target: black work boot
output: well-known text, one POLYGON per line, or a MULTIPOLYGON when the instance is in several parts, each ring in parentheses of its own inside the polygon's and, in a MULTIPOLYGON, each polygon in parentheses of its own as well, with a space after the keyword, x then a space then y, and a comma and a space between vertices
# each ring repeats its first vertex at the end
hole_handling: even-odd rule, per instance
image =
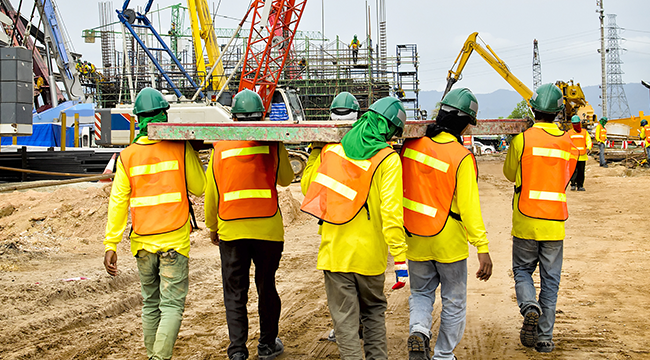
POLYGON ((430 360, 430 342, 429 338, 425 335, 419 332, 415 332, 411 335, 410 335, 407 342, 408 346, 409 356, 409 360, 430 360))
POLYGON ((530 308, 524 315, 524 319, 520 333, 520 338, 521 344, 527 347, 533 347, 537 345, 538 339, 538 334, 537 330, 539 319, 539 314, 536 309, 530 308))
POLYGON ((284 347, 282 341, 277 337, 274 344, 258 344, 258 360, 271 360, 282 354, 284 351, 284 347))

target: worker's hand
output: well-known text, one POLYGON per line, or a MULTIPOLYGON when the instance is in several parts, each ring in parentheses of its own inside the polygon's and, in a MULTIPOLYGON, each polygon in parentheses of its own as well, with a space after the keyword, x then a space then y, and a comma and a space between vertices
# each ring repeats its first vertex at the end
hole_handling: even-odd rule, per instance
POLYGON ((213 245, 219 246, 219 244, 220 240, 217 232, 215 231, 211 231, 210 234, 210 239, 213 245))
POLYGON ((112 276, 116 276, 117 274, 117 256, 116 252, 112 250, 109 250, 105 252, 104 264, 106 270, 108 274, 112 276))
POLYGON ((393 286, 392 289, 394 290, 399 289, 405 286, 408 278, 408 267, 406 263, 407 262, 395 262, 394 267, 396 275, 396 282, 393 286))
POLYGON ((479 264, 479 268, 476 274, 477 279, 481 280, 486 281, 491 277, 492 273, 492 267, 493 267, 491 259, 489 253, 479 253, 478 256, 479 264))

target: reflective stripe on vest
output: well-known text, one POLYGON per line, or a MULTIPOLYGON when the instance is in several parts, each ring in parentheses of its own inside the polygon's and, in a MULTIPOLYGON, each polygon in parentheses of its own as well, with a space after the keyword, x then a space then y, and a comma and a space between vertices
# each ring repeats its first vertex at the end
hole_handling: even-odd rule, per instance
MULTIPOLYGON (((404 213, 404 226, 410 233, 421 236, 434 236, 442 231, 451 213, 451 206, 456 188, 458 167, 465 157, 472 156, 470 152, 458 142, 438 143, 427 137, 416 139, 409 139, 404 143, 401 154, 403 170, 403 177, 404 195, 403 199, 404 213)), ((476 164, 473 158, 474 164, 476 170, 476 164)))
POLYGON ((323 148, 321 155, 321 164, 313 180, 310 184, 301 207, 301 210, 329 223, 340 225, 346 223, 354 218, 366 203, 369 193, 374 173, 383 160, 394 151, 389 147, 382 149, 369 159, 365 160, 356 160, 346 157, 342 144, 329 144, 323 148))
POLYGON ((250 218, 265 218, 274 216, 278 210, 278 196, 276 188, 279 159, 277 143, 253 141, 221 141, 214 144, 213 169, 212 169, 219 195, 218 215, 221 220, 234 220, 250 218))
POLYGON ((585 155, 586 153, 586 136, 588 136, 586 130, 582 129, 580 133, 577 133, 574 129, 570 129, 568 132, 572 141, 574 145, 579 151, 579 155, 585 155))
POLYGON ((650 143, 650 125, 646 125, 645 127, 644 125, 645 135, 646 136, 645 138, 646 144, 650 143))
POLYGON ((565 221, 568 217, 568 211, 566 203, 566 188, 575 168, 579 152, 573 144, 569 133, 559 136, 551 135, 542 129, 534 127, 523 132, 524 146, 521 161, 521 188, 518 201, 518 209, 524 215, 532 218, 565 221))
POLYGON ((132 144, 120 153, 120 157, 131 186, 130 206, 134 233, 140 235, 151 235, 164 233, 177 230, 186 224, 189 217, 189 206, 185 177, 185 142, 176 142, 162 141, 157 143, 145 144, 132 144))

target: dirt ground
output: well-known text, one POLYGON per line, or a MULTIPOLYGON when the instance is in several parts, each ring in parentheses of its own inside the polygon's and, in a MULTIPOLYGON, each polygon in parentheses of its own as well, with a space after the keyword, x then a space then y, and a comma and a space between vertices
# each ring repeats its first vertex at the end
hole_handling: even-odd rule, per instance
MULTIPOLYGON (((518 336, 521 320, 516 303, 511 268, 511 208, 512 186, 501 174, 503 156, 484 156, 479 159, 481 201, 494 266, 493 277, 486 283, 477 281, 473 276, 478 266, 474 248, 470 249, 467 324, 464 337, 454 353, 461 359, 650 359, 648 283, 650 272, 647 208, 650 171, 613 165, 606 170, 590 159, 587 165, 586 192, 568 192, 570 217, 567 223, 564 260, 555 331, 556 350, 550 354, 540 354, 519 344, 518 336)), ((118 248, 120 274, 112 279, 103 269, 103 237, 110 185, 90 184, 86 185, 0 194, 0 359, 146 359, 140 323, 141 299, 136 265, 126 240, 118 248)), ((277 279, 282 305, 280 335, 287 348, 281 359, 339 359, 337 345, 324 339, 331 326, 321 272, 315 269, 319 240, 316 221, 296 210, 302 197, 297 183, 283 192, 281 205, 286 225, 285 248, 277 279)), ((180 335, 174 350, 175 358, 197 360, 226 359, 227 331, 223 302, 218 248, 210 244, 206 229, 193 233, 190 266, 190 288, 180 335)), ((406 341, 408 334, 408 289, 390 290, 394 276, 389 265, 386 287, 388 301, 387 322, 390 359, 407 359, 406 341)), ((251 359, 256 359, 258 324, 255 288, 252 284, 249 306, 251 359)), ((434 337, 438 324, 440 307, 437 302, 434 317, 434 337)), ((196 209, 202 219, 201 199, 197 199, 196 209)))

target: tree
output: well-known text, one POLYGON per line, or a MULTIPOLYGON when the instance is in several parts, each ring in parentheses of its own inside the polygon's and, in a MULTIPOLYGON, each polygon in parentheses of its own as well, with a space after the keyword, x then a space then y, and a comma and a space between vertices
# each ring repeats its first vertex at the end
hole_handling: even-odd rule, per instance
POLYGON ((532 119, 533 115, 526 100, 523 100, 517 104, 511 113, 507 118, 510 119, 532 119))

